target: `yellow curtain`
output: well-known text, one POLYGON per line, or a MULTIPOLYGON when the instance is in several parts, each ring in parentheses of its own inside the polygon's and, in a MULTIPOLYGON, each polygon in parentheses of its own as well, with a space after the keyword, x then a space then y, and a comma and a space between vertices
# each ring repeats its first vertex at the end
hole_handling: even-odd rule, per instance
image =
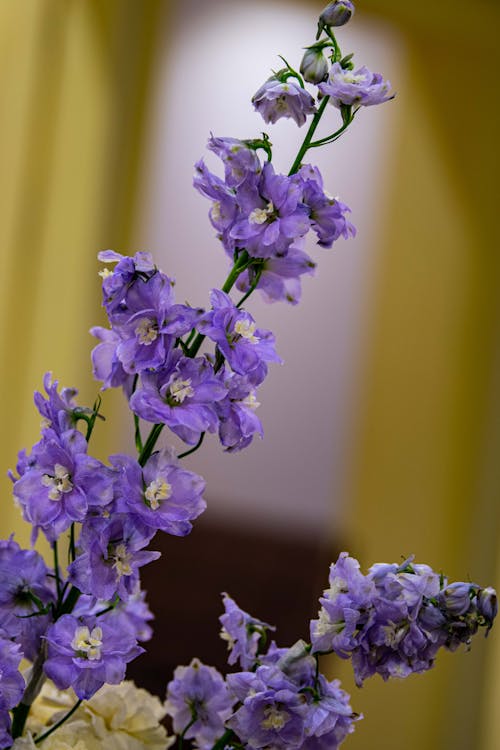
MULTIPOLYGON (((8 2, 0 4, 0 84, 2 91, 2 116, 0 120, 0 163, 3 169, 0 196, 1 295, 0 300, 2 371, 0 452, 5 470, 1 472, 4 503, 1 519, 3 536, 15 528, 17 537, 26 541, 27 529, 21 529, 18 510, 12 505, 10 483, 4 478, 6 468, 15 466, 17 449, 31 446, 38 439, 39 420, 30 395, 42 386, 42 374, 50 369, 62 384, 79 386, 83 403, 92 403, 99 387, 91 378, 89 352, 93 342, 85 333, 99 318, 100 295, 96 252, 102 248, 130 249, 146 105, 162 19, 167 6, 157 0, 140 3, 130 0, 38 0, 26 3, 8 2)), ((106 397, 106 409, 113 409, 113 395, 106 397)))
MULTIPOLYGON (((492 2, 402 3, 398 0, 367 0, 363 6, 396 26, 408 47, 408 71, 393 107, 398 108, 399 135, 394 148, 391 198, 378 269, 363 371, 363 391, 358 410, 356 450, 352 461, 349 535, 352 550, 366 565, 383 559, 396 560, 411 553, 448 573, 453 580, 495 581, 498 539, 500 412, 496 383, 499 376, 500 309, 497 198, 499 108, 497 98, 496 32, 500 21, 500 6, 492 2)), ((367 716, 348 743, 351 750, 442 749, 498 748, 500 728, 485 711, 491 703, 487 664, 493 681, 494 642, 496 633, 486 642, 475 642, 471 654, 442 655, 434 671, 400 683, 369 682, 360 692, 353 690, 354 704, 367 716)))
MULTIPOLYGON (((352 464, 350 548, 365 564, 415 552, 418 558, 442 567, 455 579, 493 580, 498 533, 498 509, 500 418, 495 376, 500 373, 498 350, 500 312, 495 140, 498 128, 496 41, 500 9, 495 1, 442 0, 438 3, 365 0, 358 8, 392 22, 401 32, 409 47, 408 77, 398 95, 400 125, 391 209, 388 215, 364 367, 364 393, 359 409, 357 450, 352 464)), ((37 440, 38 421, 30 396, 48 368, 66 385, 79 385, 84 404, 96 396, 83 332, 95 323, 99 300, 95 251, 107 247, 130 250, 146 103, 163 16, 170 6, 163 0, 35 0, 0 3, 0 82, 3 106, 0 121, 0 161, 3 179, 0 189, 0 297, 2 370, 0 451, 6 468, 15 464, 16 450, 37 440)), ((437 669, 426 676, 388 685, 372 681, 352 700, 367 716, 347 743, 352 750, 388 750, 497 748, 500 731, 491 713, 482 715, 481 706, 494 706, 494 692, 484 682, 486 657, 493 663, 492 643, 475 643, 472 653, 443 657, 437 669)), ((14 528, 21 541, 27 539, 10 499, 10 484, 3 479, 2 537, 14 528)), ((106 411, 113 411, 113 396, 107 396, 106 411)))

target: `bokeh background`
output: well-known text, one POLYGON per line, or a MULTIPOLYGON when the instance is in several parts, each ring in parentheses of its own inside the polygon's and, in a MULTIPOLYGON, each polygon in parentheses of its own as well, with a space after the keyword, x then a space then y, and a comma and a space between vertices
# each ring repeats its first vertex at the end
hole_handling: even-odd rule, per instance
MULTIPOLYGON (((277 606, 284 622, 295 609, 293 580, 311 561, 328 559, 345 547, 366 565, 411 554, 456 578, 499 583, 498 526, 500 422, 500 271, 498 217, 498 31, 500 8, 496 0, 444 0, 433 4, 382 0, 360 0, 354 22, 338 32, 342 50, 392 80, 397 100, 361 113, 343 141, 313 155, 324 173, 328 189, 352 206, 358 237, 316 254, 318 277, 305 280, 302 304, 293 309, 251 302, 260 325, 275 329, 285 368, 274 368, 259 400, 267 438, 239 456, 222 456, 213 440, 189 464, 208 480, 203 563, 196 565, 196 536, 186 542, 195 564, 189 581, 178 571, 159 576, 166 618, 177 619, 200 571, 222 549, 236 599, 239 576, 244 594, 277 606)), ((208 133, 253 138, 264 126, 248 101, 282 54, 298 66, 302 47, 313 40, 321 2, 269 0, 4 0, 0 5, 0 195, 1 453, 5 471, 14 465, 18 449, 36 442, 40 424, 30 396, 48 369, 65 385, 77 385, 84 403, 92 403, 98 389, 89 368, 90 326, 103 322, 95 252, 109 247, 122 252, 152 250, 164 270, 177 279, 178 299, 207 305, 207 291, 225 276, 225 261, 206 217, 208 204, 191 189, 192 164, 202 155, 208 133)), ((443 655, 436 671, 399 683, 372 682, 353 694, 353 706, 366 715, 347 745, 354 750, 452 750, 495 750, 500 744, 499 704, 500 640, 494 632, 488 641, 475 643, 470 654, 443 655)), ((127 447, 128 418, 119 393, 106 393, 103 409, 107 417, 92 450, 103 456, 127 447)), ((289 121, 267 128, 285 170, 303 135, 289 121)), ((5 477, 2 481, 1 533, 28 540, 5 477)), ((311 602, 326 584, 326 567, 311 577, 311 602)), ((184 646, 160 638, 155 647, 182 655, 184 646)), ((226 587, 220 558, 214 581, 218 591, 226 587)), ((198 620, 214 640, 217 632, 199 612, 198 620)), ((345 664, 330 665, 352 687, 345 664)))

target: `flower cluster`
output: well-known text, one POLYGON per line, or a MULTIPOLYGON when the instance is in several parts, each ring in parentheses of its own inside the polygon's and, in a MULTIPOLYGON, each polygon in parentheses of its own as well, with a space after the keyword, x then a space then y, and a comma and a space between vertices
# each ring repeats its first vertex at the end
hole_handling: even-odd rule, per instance
POLYGON ((310 621, 311 643, 299 641, 289 648, 280 648, 273 641, 266 648, 268 632, 272 627, 241 610, 230 596, 223 594, 225 612, 220 618, 222 626, 221 637, 229 643, 228 664, 239 664, 243 671, 229 673, 225 679, 214 669, 195 660, 187 667, 179 667, 167 688, 167 712, 173 719, 174 730, 194 740, 197 747, 208 750, 221 735, 227 745, 243 746, 257 750, 268 747, 313 750, 336 749, 354 729, 354 723, 362 717, 352 711, 348 697, 337 680, 329 681, 319 670, 319 656, 332 652, 351 660, 358 685, 377 672, 384 678, 402 677, 431 668, 439 647, 455 650, 460 643, 468 643, 481 626, 487 634, 497 613, 497 598, 493 589, 465 583, 449 583, 427 565, 415 564, 411 558, 400 564, 375 564, 366 576, 361 573, 358 561, 343 552, 330 571, 330 586, 319 601, 322 605, 318 620, 310 621))
POLYGON ((212 201, 209 217, 228 256, 232 259, 244 250, 249 259, 237 284, 243 292, 255 287, 260 288, 268 301, 284 300, 296 304, 300 298, 300 276, 314 272, 315 263, 303 249, 306 235, 312 228, 321 247, 330 247, 340 237, 348 238, 356 233, 346 216, 350 209, 342 202, 329 196, 324 190, 322 177, 318 169, 309 165, 301 166, 297 172, 288 176, 276 173, 271 161, 261 162, 254 151, 255 144, 232 139, 211 137, 208 147, 218 155, 224 164, 225 176, 223 180, 210 171, 202 160, 197 163, 194 184, 201 193, 212 201))
POLYGON ((353 722, 360 718, 350 707, 349 697, 340 687, 338 680, 329 681, 318 672, 317 657, 311 654, 311 647, 301 640, 289 648, 278 648, 274 642, 265 650, 266 632, 271 627, 242 611, 229 596, 224 595, 225 613, 220 619, 223 626, 221 637, 230 642, 229 664, 239 661, 244 671, 227 674, 226 680, 214 669, 195 660, 187 667, 179 667, 167 688, 166 711, 173 719, 174 730, 180 732, 187 727, 184 736, 194 739, 197 747, 208 750, 223 733, 227 744, 238 744, 256 750, 267 747, 313 750, 328 747, 334 750, 353 729, 353 722))
POLYGON ((371 567, 366 576, 361 573, 359 563, 343 552, 330 570, 329 587, 320 600, 322 605, 318 619, 311 622, 311 640, 314 652, 334 652, 343 658, 351 658, 357 682, 360 686, 366 678, 378 673, 385 679, 426 671, 432 666, 440 648, 455 650, 461 643, 470 644, 471 637, 483 626, 488 634, 497 613, 497 600, 495 591, 472 583, 458 582, 449 584, 446 578, 436 573, 427 565, 414 563, 412 557, 401 564, 377 564, 371 567))
MULTIPOLYGON (((350 55, 343 57, 332 29, 349 21, 355 8, 349 0, 334 0, 320 13, 316 41, 307 48, 298 74, 288 63, 261 86, 251 101, 268 124, 287 116, 300 126, 313 117, 289 174, 275 172, 269 136, 250 140, 211 136, 208 147, 223 162, 223 178, 210 171, 202 159, 196 164, 195 188, 211 201, 210 220, 232 265, 222 287, 211 289, 209 309, 175 302, 173 279, 159 269, 147 251, 129 257, 110 250, 101 252, 102 299, 110 326, 91 329, 98 342, 92 353, 93 372, 103 389, 122 388, 133 420, 136 455, 111 454, 106 463, 90 455, 90 439, 101 415, 101 396, 90 409, 76 404, 77 389, 62 389, 46 374, 43 393, 35 392, 34 402, 42 420, 40 440, 30 449, 19 452, 16 472, 10 472, 15 500, 32 530, 32 546, 42 532, 54 552, 52 567, 33 549, 23 549, 11 538, 0 542, 0 748, 64 750, 166 750, 173 741, 158 724, 164 712, 157 700, 123 681, 128 663, 144 650, 142 644, 151 637, 151 618, 140 579, 142 567, 160 557, 150 546, 157 532, 184 537, 205 508, 203 478, 183 467, 182 459, 200 447, 206 433, 216 433, 225 451, 241 451, 264 432, 257 414, 257 390, 267 376, 270 363, 280 362, 273 333, 259 325, 243 305, 256 288, 270 301, 299 302, 302 275, 313 274, 316 264, 305 251, 306 236, 311 230, 322 248, 355 234, 347 205, 327 194, 319 168, 303 161, 308 151, 338 140, 361 108, 391 99, 389 84, 363 66, 355 71, 350 55), (329 101, 340 111, 342 126, 324 138, 312 140, 329 101), (181 454, 157 442, 165 428, 188 446, 181 454), (23 675, 19 669, 22 657, 32 664, 23 675), (312 96, 304 81, 318 87, 312 96), (244 296, 233 300, 234 288, 244 296)), ((495 590, 470 583, 450 583, 423 564, 374 565, 364 577, 357 562, 344 553, 332 567, 318 620, 311 621, 311 644, 300 641, 285 649, 267 640, 272 626, 246 613, 225 593, 221 636, 228 644, 228 663, 237 670, 225 676, 196 659, 177 669, 168 687, 165 707, 180 741, 192 740, 198 749, 336 750, 359 720, 338 680, 329 681, 319 670, 319 654, 333 652, 352 661, 358 684, 377 672, 385 678, 428 670, 441 647, 454 650, 483 627, 488 632, 498 611, 495 590)))

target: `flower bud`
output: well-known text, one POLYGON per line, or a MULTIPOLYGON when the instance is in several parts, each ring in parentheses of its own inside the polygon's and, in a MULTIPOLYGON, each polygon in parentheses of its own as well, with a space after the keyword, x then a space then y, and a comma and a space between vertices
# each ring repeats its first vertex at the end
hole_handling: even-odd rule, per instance
POLYGON ((321 48, 315 47, 311 47, 306 50, 301 63, 300 71, 306 81, 313 84, 317 84, 327 79, 328 71, 328 65, 321 48))
POLYGON ((439 601, 451 615, 459 616, 464 614, 469 610, 471 602, 470 595, 471 586, 469 583, 458 582, 447 585, 440 593, 439 601))
POLYGON ((479 613, 484 617, 487 622, 491 625, 498 612, 498 601, 496 591, 491 587, 487 587, 478 591, 477 600, 477 605, 479 613))
POLYGON ((353 14, 355 9, 353 3, 349 0, 335 0, 326 6, 320 15, 320 21, 324 26, 333 27, 341 26, 347 23, 353 14))

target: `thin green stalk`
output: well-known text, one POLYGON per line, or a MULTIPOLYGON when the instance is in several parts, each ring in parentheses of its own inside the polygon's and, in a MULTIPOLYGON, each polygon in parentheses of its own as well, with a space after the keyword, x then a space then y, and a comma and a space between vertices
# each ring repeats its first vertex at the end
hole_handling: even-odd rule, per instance
POLYGON ((314 134, 318 126, 330 98, 329 96, 325 96, 322 100, 317 112, 314 116, 301 146, 289 172, 289 176, 295 174, 300 167, 303 158, 309 148, 314 134))
POLYGON ((74 586, 72 586, 66 598, 62 603, 59 609, 58 613, 58 617, 62 615, 71 613, 79 598, 81 594, 80 590, 74 586))
POLYGON ((255 272, 255 276, 248 290, 238 302, 236 305, 237 308, 240 308, 257 287, 259 281, 263 271, 263 267, 264 266, 260 265, 255 272))
POLYGON ((76 558, 76 552, 75 529, 75 525, 76 524, 72 523, 70 529, 69 551, 71 560, 72 563, 76 558))
POLYGON ((45 676, 43 668, 47 653, 47 642, 44 640, 37 656, 32 666, 29 680, 23 695, 22 701, 12 710, 12 738, 15 739, 23 734, 25 724, 32 704, 36 697, 39 693, 45 680, 45 676))
POLYGON ((193 715, 190 721, 178 736, 178 750, 182 750, 183 745, 183 741, 186 733, 189 729, 195 722, 197 719, 196 713, 195 715, 193 715))
POLYGON ((144 466, 151 455, 153 451, 156 444, 157 440, 163 429, 165 425, 161 423, 157 423, 152 428, 144 446, 139 456, 138 461, 142 468, 144 466))
POLYGON ((35 744, 38 744, 44 740, 63 724, 72 716, 82 703, 82 699, 79 699, 71 709, 55 724, 43 734, 38 736, 34 740, 35 744))
POLYGON ((60 576, 59 567, 58 551, 57 540, 52 543, 53 554, 54 556, 54 571, 55 575, 58 604, 60 604, 61 598, 61 580, 60 576))
POLYGON ((137 414, 134 414, 134 427, 135 425, 134 433, 136 449, 139 455, 143 451, 143 446, 140 428, 140 420, 137 414))
POLYGON ((310 148, 314 148, 329 144, 337 140, 350 125, 353 121, 358 109, 355 109, 352 113, 339 129, 330 135, 312 142, 309 145, 310 148))
POLYGON ((235 736, 231 729, 227 729, 225 732, 213 746, 211 750, 223 750, 226 746, 231 738, 235 736))
POLYGON ((177 458, 180 459, 184 458, 198 450, 201 445, 203 442, 206 433, 202 432, 199 439, 197 444, 190 449, 178 455, 177 458))

